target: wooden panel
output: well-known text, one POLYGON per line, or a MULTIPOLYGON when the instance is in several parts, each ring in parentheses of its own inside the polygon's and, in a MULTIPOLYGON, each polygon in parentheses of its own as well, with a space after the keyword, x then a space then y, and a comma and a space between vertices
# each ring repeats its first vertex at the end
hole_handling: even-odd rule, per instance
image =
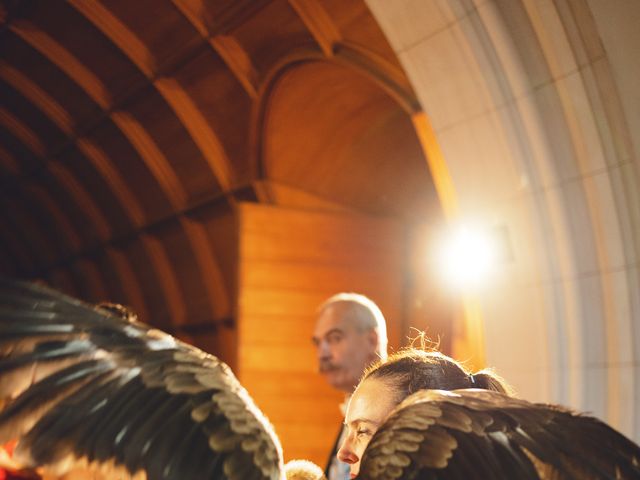
POLYGON ((239 264, 238 325, 238 375, 261 408, 272 421, 283 443, 286 458, 308 458, 319 464, 324 464, 341 419, 338 408, 342 395, 329 387, 317 372, 316 351, 310 340, 315 322, 314 312, 321 302, 338 291, 357 291, 367 295, 377 302, 387 317, 391 347, 399 344, 402 309, 405 229, 396 221, 334 212, 330 213, 288 209, 242 203, 239 207, 240 256, 239 264))

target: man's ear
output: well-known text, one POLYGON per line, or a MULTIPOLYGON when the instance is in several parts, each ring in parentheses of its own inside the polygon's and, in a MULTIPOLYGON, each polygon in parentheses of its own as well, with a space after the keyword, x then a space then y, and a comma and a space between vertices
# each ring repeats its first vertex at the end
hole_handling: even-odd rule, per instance
POLYGON ((372 329, 368 331, 367 338, 374 351, 376 350, 378 346, 378 342, 379 338, 378 333, 375 329, 372 329))

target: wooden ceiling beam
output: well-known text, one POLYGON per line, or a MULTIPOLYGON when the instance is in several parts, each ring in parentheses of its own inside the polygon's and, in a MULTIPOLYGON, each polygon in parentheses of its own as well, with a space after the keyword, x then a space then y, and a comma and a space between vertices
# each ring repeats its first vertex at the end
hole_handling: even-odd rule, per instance
MULTIPOLYGON (((163 78, 153 54, 139 38, 139 37, 98 1, 71 0, 71 4, 120 49, 139 69, 156 88, 185 127, 203 155, 223 190, 228 190, 232 182, 233 170, 231 163, 220 141, 215 133, 182 86, 176 81, 163 78)), ((171 168, 167 161, 156 167, 151 164, 147 165, 161 175, 158 179, 162 185, 170 187, 166 192, 170 198, 179 201, 179 194, 176 188, 177 178, 169 180, 167 176, 171 168)), ((128 136, 142 140, 138 129, 132 126, 134 131, 124 132, 128 136)), ((144 146, 149 148, 149 142, 145 141, 144 146)))
POLYGON ((186 192, 170 163, 153 139, 140 123, 134 116, 124 111, 117 111, 111 113, 110 117, 116 126, 122 131, 143 161, 155 179, 175 210, 181 210, 186 207, 188 197, 186 192))
POLYGON ((62 131, 70 137, 74 134, 74 122, 70 114, 63 108, 41 88, 26 75, 4 61, 0 60, 0 78, 10 85, 44 113, 62 131))
POLYGON ((59 183, 63 189, 69 193, 73 198, 74 202, 85 214, 90 220, 95 230, 100 242, 106 242, 111 236, 111 229, 109 224, 103 214, 94 201, 93 197, 68 169, 59 162, 49 162, 47 166, 48 170, 59 183))
POLYGON ((171 203, 177 208, 183 208, 186 196, 177 176, 166 158, 152 140, 150 135, 144 131, 142 126, 129 115, 115 110, 111 97, 105 85, 63 46, 47 34, 41 31, 34 25, 22 20, 10 23, 11 30, 18 34, 34 48, 47 57, 50 61, 64 72, 74 81, 105 111, 110 112, 109 116, 130 141, 158 182, 161 188, 171 203))
POLYGON ((146 222, 145 215, 139 202, 120 174, 112 165, 104 151, 94 143, 86 138, 77 138, 76 143, 77 147, 92 164, 93 166, 105 181, 114 195, 118 200, 123 210, 128 216, 131 223, 137 228, 141 228, 146 222))
POLYGON ((19 19, 13 19, 8 25, 9 29, 21 38, 33 48, 42 54, 47 58, 77 84, 105 111, 109 110, 112 106, 113 100, 108 90, 101 80, 79 60, 55 39, 27 20, 19 19))
MULTIPOLYGON (((89 139, 78 135, 75 131, 75 123, 66 109, 24 74, 5 62, 0 61, 0 77, 20 93, 32 104, 41 111, 62 131, 75 143, 78 149, 82 152, 105 181, 129 217, 130 222, 137 227, 143 225, 145 221, 143 212, 138 201, 132 193, 121 176, 113 167, 103 150, 89 139)), ((15 173, 19 173, 16 168, 15 173)))
POLYGON ((113 265, 120 281, 122 285, 122 289, 127 298, 129 304, 140 318, 150 322, 149 311, 139 281, 135 280, 138 278, 125 254, 119 250, 112 247, 106 247, 105 251, 111 265, 113 265))
POLYGON ((88 2, 84 0, 69 0, 68 3, 72 6, 110 39, 139 69, 149 80, 156 76, 158 67, 154 56, 142 41, 123 23, 114 15, 98 0, 93 0, 88 2))
POLYGON ((6 150, 1 144, 0 146, 0 164, 9 174, 14 175, 19 174, 19 166, 18 162, 13 155, 6 150))
POLYGON ((184 297, 181 294, 182 290, 180 286, 169 258, 161 241, 153 235, 143 233, 140 237, 142 244, 152 262, 152 266, 155 270, 156 276, 161 287, 171 315, 171 322, 179 325, 187 323, 187 309, 184 297))
POLYGON ((212 243, 209 239, 206 231, 202 224, 198 222, 183 216, 180 220, 181 226, 187 234, 188 239, 196 256, 196 260, 201 271, 202 281, 207 293, 207 298, 214 318, 219 319, 229 315, 231 311, 230 301, 230 297, 225 286, 225 281, 223 277, 221 268, 216 258, 212 243))
MULTIPOLYGON (((198 31, 202 37, 206 39, 214 50, 222 59, 232 73, 242 86, 251 99, 257 98, 258 84, 258 76, 257 71, 245 49, 231 36, 218 32, 211 32, 202 17, 202 12, 196 12, 183 0, 172 0, 175 6, 193 26, 198 31)), ((227 28, 218 28, 223 32, 227 28)))
POLYGON ((46 148, 37 135, 26 125, 19 119, 14 116, 11 112, 0 106, 0 125, 6 129, 30 151, 37 157, 43 159, 46 157, 46 148))
POLYGON ((234 183, 233 168, 222 144, 202 113, 186 91, 181 86, 176 79, 167 77, 155 80, 154 85, 167 102, 190 135, 203 155, 223 191, 228 191, 234 183))
POLYGON ((38 185, 33 183, 24 185, 24 189, 28 191, 51 216, 57 225, 57 229, 62 231, 66 241, 68 241, 72 251, 78 251, 81 247, 81 241, 76 229, 71 223, 68 217, 61 209, 55 199, 50 196, 46 189, 38 185))
POLYGON ((318 0, 288 0, 290 4, 318 44, 326 57, 331 58, 334 54, 335 46, 342 41, 342 35, 325 9, 318 0))
POLYGON ((16 231, 15 225, 4 215, 0 215, 0 235, 4 240, 5 244, 9 250, 5 256, 10 256, 17 261, 16 263, 22 268, 21 274, 29 273, 27 272, 36 268, 36 263, 29 252, 25 242, 22 241, 20 233, 16 231))

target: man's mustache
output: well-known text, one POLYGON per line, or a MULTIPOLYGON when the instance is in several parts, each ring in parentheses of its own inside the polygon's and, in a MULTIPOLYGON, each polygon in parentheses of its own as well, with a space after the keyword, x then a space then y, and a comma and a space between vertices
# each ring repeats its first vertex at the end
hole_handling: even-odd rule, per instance
POLYGON ((339 366, 327 360, 325 360, 319 362, 319 369, 320 373, 326 373, 332 371, 338 370, 339 366))

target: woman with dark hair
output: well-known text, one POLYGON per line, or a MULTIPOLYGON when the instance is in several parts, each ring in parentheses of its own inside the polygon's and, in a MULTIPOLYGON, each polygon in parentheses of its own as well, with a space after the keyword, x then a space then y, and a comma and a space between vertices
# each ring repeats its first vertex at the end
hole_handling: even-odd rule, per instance
POLYGON ((452 390, 476 388, 511 394, 512 390, 506 382, 489 369, 473 373, 466 370, 460 363, 438 351, 429 351, 411 347, 402 350, 392 355, 385 361, 379 362, 366 370, 349 403, 345 422, 348 434, 338 452, 338 459, 349 464, 352 478, 358 474, 362 455, 373 435, 395 407, 408 396, 420 390, 452 390))

